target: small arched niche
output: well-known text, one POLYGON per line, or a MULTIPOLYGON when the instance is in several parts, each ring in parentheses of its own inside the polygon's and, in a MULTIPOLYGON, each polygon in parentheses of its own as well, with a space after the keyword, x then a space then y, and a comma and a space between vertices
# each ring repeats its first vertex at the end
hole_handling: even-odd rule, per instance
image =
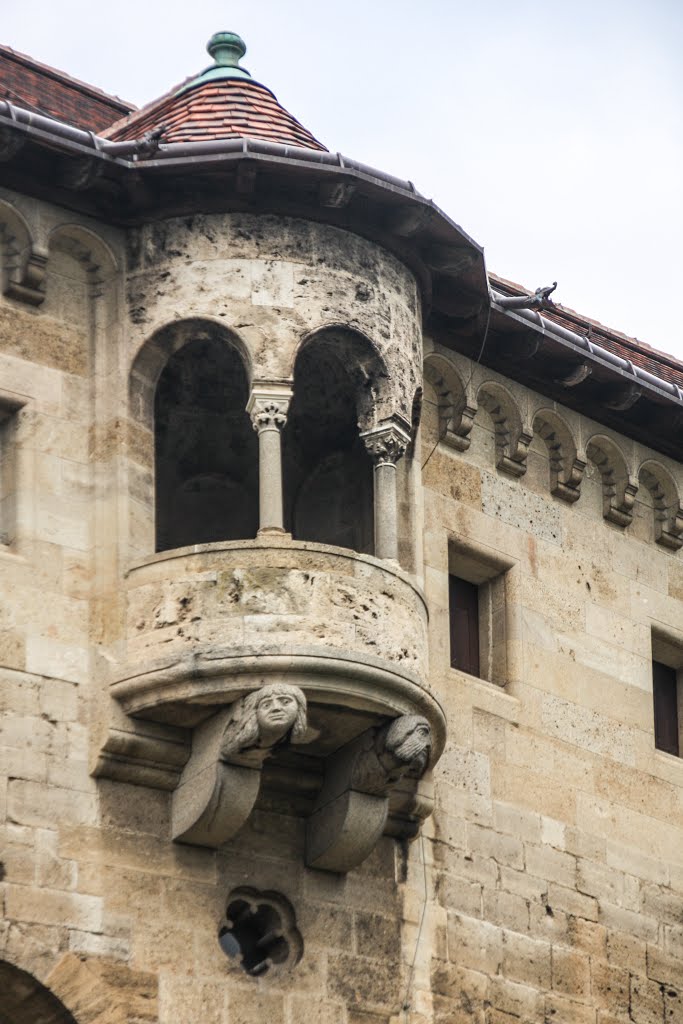
POLYGON ((301 347, 295 363, 293 397, 283 438, 285 505, 286 524, 295 539, 331 544, 369 554, 373 554, 373 465, 360 436, 359 421, 369 420, 375 402, 381 375, 379 359, 367 339, 350 331, 332 328, 317 333, 301 347))
POLYGON ((158 379, 154 398, 156 550, 161 551, 193 544, 254 538, 258 527, 258 441, 247 413, 248 383, 244 363, 238 351, 223 338, 205 334, 189 340, 168 359, 158 379))

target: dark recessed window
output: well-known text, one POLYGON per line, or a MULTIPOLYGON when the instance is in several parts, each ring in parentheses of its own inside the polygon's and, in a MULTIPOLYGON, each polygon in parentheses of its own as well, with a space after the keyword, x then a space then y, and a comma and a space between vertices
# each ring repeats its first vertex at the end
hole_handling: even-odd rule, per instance
POLYGON ((480 676, 479 586, 453 575, 449 575, 450 655, 451 667, 476 676, 480 676))
POLYGON ((678 674, 676 669, 657 661, 653 661, 653 687, 655 742, 656 748, 673 755, 680 756, 678 702, 678 674))

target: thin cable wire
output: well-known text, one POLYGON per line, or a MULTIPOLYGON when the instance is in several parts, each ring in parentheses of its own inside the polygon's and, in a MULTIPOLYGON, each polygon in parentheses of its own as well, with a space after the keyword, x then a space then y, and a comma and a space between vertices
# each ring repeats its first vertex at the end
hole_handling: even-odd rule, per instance
POLYGON ((428 888, 424 842, 424 837, 421 831, 419 839, 423 870, 423 878, 424 896, 423 903, 413 957, 410 969, 404 998, 401 1006, 406 1024, 409 1020, 408 1014, 411 1008, 410 999, 417 958, 426 914, 428 897, 428 888))
MULTIPOLYGON (((469 378, 464 386, 464 392, 466 393, 473 378, 474 374, 474 369, 480 362, 484 352, 489 330, 491 314, 491 303, 488 304, 487 317, 485 329, 482 341, 478 355, 472 366, 469 378)), ((421 470, 424 470, 438 446, 441 440, 439 436, 427 458, 421 466, 421 470)), ((425 404, 437 404, 428 402, 425 404)))

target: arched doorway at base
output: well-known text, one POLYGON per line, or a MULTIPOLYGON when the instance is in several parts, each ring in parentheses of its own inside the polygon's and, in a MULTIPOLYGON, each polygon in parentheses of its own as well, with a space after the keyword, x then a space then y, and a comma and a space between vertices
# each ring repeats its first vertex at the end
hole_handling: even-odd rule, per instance
POLYGON ((45 986, 30 974, 5 961, 0 961, 0 990, 2 997, 0 1004, 0 1024, 77 1024, 76 1020, 56 996, 45 986))

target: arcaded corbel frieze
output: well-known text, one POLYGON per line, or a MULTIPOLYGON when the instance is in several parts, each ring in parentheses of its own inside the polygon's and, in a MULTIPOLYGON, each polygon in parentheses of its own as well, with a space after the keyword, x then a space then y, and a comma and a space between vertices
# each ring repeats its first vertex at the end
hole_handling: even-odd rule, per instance
POLYGON ((449 359, 438 353, 430 353, 424 361, 424 378, 431 385, 437 400, 439 423, 439 440, 460 452, 467 450, 471 442, 470 434, 472 430, 478 406, 470 381, 464 385, 457 369, 449 359))
POLYGON ((192 754, 183 772, 172 801, 172 836, 175 841, 213 848, 219 847, 233 836, 247 821, 258 796, 263 762, 278 747, 302 742, 307 730, 306 697, 300 688, 286 684, 270 684, 253 691, 197 728, 193 736, 192 754))
POLYGON ((587 462, 586 453, 577 449, 572 431, 568 423, 554 409, 542 408, 536 411, 533 420, 534 433, 542 439, 547 448, 550 467, 550 490, 553 495, 570 504, 578 500, 582 481, 587 462))
POLYGON ((277 383, 255 383, 252 389, 247 406, 247 412, 257 433, 267 430, 274 430, 281 431, 286 424, 289 407, 292 397, 292 391, 289 385, 277 383))
POLYGON ((405 453, 410 443, 410 432, 407 423, 398 417, 383 423, 378 426, 362 432, 360 436, 375 466, 386 465, 395 465, 405 453))
POLYGON ((657 543, 672 550, 676 551, 683 547, 683 509, 679 505, 670 516, 655 517, 655 539, 657 543))
POLYGON ((551 485, 551 494, 571 504, 579 499, 581 492, 581 485, 586 465, 586 460, 581 458, 577 455, 565 469, 564 465, 555 466, 551 463, 552 480, 551 485))
POLYGON ((621 527, 627 527, 632 521, 634 504, 639 485, 638 479, 631 471, 625 455, 615 441, 605 435, 594 435, 586 445, 586 454, 600 472, 603 492, 603 515, 605 519, 621 527))
POLYGON ((605 519, 622 527, 630 526, 633 516, 633 508, 639 484, 635 478, 629 477, 624 484, 620 486, 613 484, 603 484, 603 514, 605 519))
POLYGON ((522 476, 526 472, 528 449, 534 436, 529 429, 523 429, 515 436, 511 436, 503 443, 498 446, 497 468, 508 474, 517 477, 522 476))
POLYGON ((680 500, 678 487, 674 478, 667 468, 656 459, 648 459, 640 466, 639 479, 649 491, 652 499, 654 518, 654 535, 656 543, 675 551, 683 547, 683 507, 680 500))
POLYGON ((367 858, 383 833, 387 822, 392 792, 401 787, 406 778, 420 779, 428 766, 432 744, 431 730, 427 719, 416 715, 403 715, 382 727, 371 728, 330 756, 326 760, 324 781, 313 812, 307 823, 306 848, 306 862, 309 867, 336 872, 347 872, 367 858))
POLYGON ((489 413, 494 427, 496 450, 496 464, 498 469, 514 477, 520 477, 526 472, 528 450, 533 438, 533 427, 525 422, 514 398, 503 386, 494 382, 487 382, 479 389, 478 398, 479 404, 489 413))
POLYGON ((15 261, 10 260, 7 270, 4 294, 10 298, 35 306, 41 305, 45 298, 45 275, 47 266, 48 254, 47 250, 33 245, 28 252, 17 256, 15 261))

